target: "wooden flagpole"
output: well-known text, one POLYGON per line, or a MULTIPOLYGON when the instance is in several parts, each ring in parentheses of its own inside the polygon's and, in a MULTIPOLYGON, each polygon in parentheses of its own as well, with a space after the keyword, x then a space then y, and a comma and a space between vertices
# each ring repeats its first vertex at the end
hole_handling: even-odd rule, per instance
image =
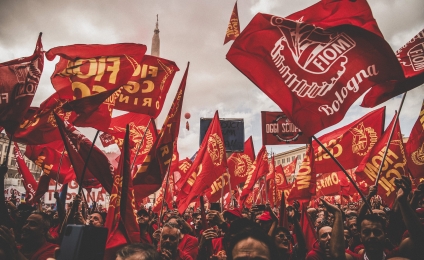
POLYGON ((351 177, 340 163, 326 147, 314 136, 312 136, 315 141, 322 147, 333 160, 339 167, 350 181, 356 190, 357 190, 365 204, 368 208, 371 213, 372 211, 372 210, 371 206, 366 199, 364 195, 357 185, 356 183, 351 177))
POLYGON ((384 164, 388 151, 394 132, 395 129, 398 122, 399 116, 405 99, 407 92, 405 92, 402 97, 402 99, 399 108, 398 112, 399 111, 396 115, 396 118, 390 134, 382 160, 376 177, 375 184, 375 185, 378 190, 378 182, 381 175, 382 168, 384 164))
POLYGON ((168 191, 169 181, 170 173, 170 169, 172 162, 170 162, 167 171, 167 176, 166 183, 164 188, 162 188, 162 200, 160 214, 159 220, 161 221, 158 223, 160 226, 163 220, 163 213, 164 201, 166 197, 167 189, 168 191))
POLYGON ((153 119, 154 118, 150 118, 150 119, 147 125, 141 140, 138 144, 137 150, 134 156, 134 158, 130 168, 130 171, 132 174, 133 168, 135 164, 136 159, 141 148, 145 138, 147 132, 149 128, 150 124, 153 119))

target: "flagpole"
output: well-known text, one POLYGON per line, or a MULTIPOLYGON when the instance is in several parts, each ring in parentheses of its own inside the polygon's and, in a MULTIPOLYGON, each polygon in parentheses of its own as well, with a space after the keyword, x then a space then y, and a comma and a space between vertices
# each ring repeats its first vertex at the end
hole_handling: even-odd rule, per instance
POLYGON ((234 206, 233 200, 233 196, 231 184, 231 175, 229 173, 228 167, 226 167, 226 170, 228 174, 228 182, 229 190, 230 202, 230 206, 229 204, 230 208, 232 206, 234 206))
MULTIPOLYGON (((276 181, 276 172, 275 167, 276 169, 275 162, 274 153, 273 155, 274 161, 273 159, 274 165, 274 189, 273 193, 274 197, 274 205, 276 208, 277 197, 277 193, 276 195, 277 190, 276 181)), ((284 175, 284 170, 283 173, 284 175)))
POLYGON ((263 176, 264 180, 265 190, 265 194, 266 202, 265 204, 271 203, 269 202, 268 193, 268 187, 266 179, 266 176, 263 176))
MULTIPOLYGON (((83 182, 84 177, 88 162, 89 159, 92 151, 95 144, 95 142, 99 134, 100 130, 97 130, 96 134, 94 138, 91 146, 86 159, 84 165, 81 176, 80 183, 79 187, 78 194, 80 194, 82 190, 83 182)), ((85 199, 85 195, 83 193, 84 197, 85 199)))
POLYGON ((159 220, 160 220, 159 226, 162 223, 163 219, 163 213, 164 201, 166 198, 166 194, 168 187, 169 183, 169 179, 170 175, 169 173, 172 162, 170 162, 167 171, 167 177, 166 184, 164 188, 162 188, 162 202, 161 207, 159 220))
POLYGON ((12 139, 13 139, 13 135, 12 134, 9 140, 9 143, 7 149, 7 151, 6 155, 5 160, 4 160, 2 165, 7 166, 7 164, 11 147, 12 139))
POLYGON ((224 172, 221 176, 221 213, 224 209, 224 188, 225 184, 224 177, 224 172))
POLYGON ((59 164, 56 178, 55 190, 53 191, 57 192, 58 181, 59 179, 60 172, 62 161, 64 156, 65 148, 64 148, 61 155, 59 164))
POLYGON ((359 188, 356 183, 351 177, 340 163, 326 147, 313 135, 312 137, 327 153, 339 167, 350 181, 356 190, 357 190, 365 204, 368 208, 371 213, 372 211, 372 210, 371 206, 366 199, 364 195, 359 188))
POLYGON ((396 115, 396 117, 392 128, 391 131, 386 147, 382 160, 380 164, 379 170, 378 170, 375 182, 375 184, 374 184, 378 190, 378 182, 380 178, 382 170, 388 151, 394 132, 395 129, 398 122, 399 116, 405 99, 407 92, 405 92, 402 97, 401 103, 400 103, 398 112, 396 115))
POLYGON ((138 144, 138 147, 136 153, 135 153, 133 161, 131 165, 130 172, 132 173, 134 165, 140 149, 143 143, 147 132, 149 128, 149 126, 152 120, 152 119, 151 117, 147 125, 141 140, 138 144))

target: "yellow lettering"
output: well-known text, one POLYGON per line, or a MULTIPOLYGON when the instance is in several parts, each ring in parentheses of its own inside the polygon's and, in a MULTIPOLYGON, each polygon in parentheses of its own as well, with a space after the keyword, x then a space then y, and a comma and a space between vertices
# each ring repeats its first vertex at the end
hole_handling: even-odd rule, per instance
POLYGON ((143 98, 143 102, 142 106, 152 107, 151 106, 152 102, 152 98, 143 98))
POLYGON ((118 57, 108 57, 107 60, 109 62, 113 62, 113 65, 107 67, 107 71, 108 71, 112 72, 109 79, 109 83, 114 84, 116 83, 117 73, 118 75, 120 64, 120 58, 118 57))
POLYGON ((142 93, 149 93, 153 91, 154 89, 154 84, 153 82, 149 80, 145 80, 144 82, 143 80, 143 84, 147 85, 146 88, 142 89, 142 93))

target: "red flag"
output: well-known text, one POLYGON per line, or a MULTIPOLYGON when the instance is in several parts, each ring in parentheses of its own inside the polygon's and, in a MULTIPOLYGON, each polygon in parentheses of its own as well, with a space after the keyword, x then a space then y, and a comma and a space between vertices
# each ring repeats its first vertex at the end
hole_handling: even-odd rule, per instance
POLYGON ((120 95, 116 102, 115 109, 127 111, 149 115, 151 117, 156 118, 161 111, 167 94, 175 74, 179 69, 176 64, 172 61, 153 56, 145 55, 140 64, 136 68, 127 85, 124 86, 120 95))
POLYGON ((370 91, 365 95, 361 106, 366 107, 374 107, 396 96, 419 86, 424 83, 424 29, 396 52, 396 55, 402 67, 404 73, 405 79, 399 80, 401 81, 390 82, 372 87, 370 91))
POLYGON ((189 66, 189 62, 187 67, 167 117, 165 120, 161 130, 157 139, 149 153, 146 157, 143 163, 139 168, 133 179, 134 188, 139 194, 139 196, 147 196, 158 190, 160 187, 172 160, 174 143, 178 136, 180 123, 181 113, 189 66))
POLYGON ((423 104, 417 120, 413 127, 409 137, 408 141, 405 146, 407 157, 408 168, 410 172, 415 179, 424 179, 424 100, 423 104))
POLYGON ((308 251, 312 250, 313 246, 317 239, 316 231, 315 230, 311 220, 310 219, 307 212, 307 206, 309 202, 305 202, 301 204, 302 211, 301 215, 300 226, 302 227, 302 231, 305 237, 306 241, 306 247, 308 251))
POLYGON ((106 130, 110 121, 110 106, 113 106, 115 96, 109 100, 103 101, 122 86, 127 84, 143 57, 146 50, 146 46, 140 44, 120 43, 122 44, 102 45, 86 45, 80 44, 68 46, 60 46, 49 50, 46 54, 47 60, 53 60, 57 54, 61 57, 56 65, 56 69, 51 77, 52 84, 59 94, 61 99, 67 99, 72 100, 85 99, 89 100, 88 102, 82 101, 84 105, 76 106, 79 110, 79 114, 85 113, 77 125, 88 126, 86 120, 90 118, 91 126, 102 130, 106 130), (101 105, 99 109, 95 107, 101 105), (96 116, 91 115, 95 112, 96 116), (103 120, 98 119, 100 116, 103 120))
POLYGON ((297 161, 298 157, 294 157, 296 158, 290 163, 284 166, 280 166, 282 169, 283 174, 285 182, 286 183, 287 183, 286 176, 289 176, 295 173, 295 170, 297 165, 297 161))
MULTIPOLYGON (((71 163, 73 166, 78 182, 81 181, 82 170, 86 159, 93 143, 76 129, 76 128, 66 121, 63 121, 54 113, 55 118, 71 163)), ((94 146, 87 164, 87 170, 84 177, 83 183, 79 183, 80 185, 87 186, 95 186, 92 182, 96 183, 98 181, 109 194, 111 192, 113 181, 113 167, 103 152, 98 147, 94 146), (88 179, 89 183, 86 182, 88 179)))
POLYGON ((122 153, 120 159, 118 168, 114 178, 113 186, 110 198, 110 202, 106 219, 105 224, 109 231, 109 235, 106 244, 106 255, 112 254, 112 252, 117 250, 119 247, 128 243, 136 243, 140 242, 140 232, 136 217, 134 205, 135 205, 131 181, 130 161, 129 128, 127 124, 122 153))
POLYGON ((230 178, 231 186, 233 190, 237 188, 235 187, 240 184, 245 182, 248 175, 248 171, 252 164, 255 159, 255 153, 251 135, 244 143, 244 151, 231 154, 227 161, 228 169, 231 177, 230 178))
POLYGON ((179 191, 184 184, 183 181, 187 175, 187 173, 192 165, 194 163, 188 158, 185 159, 179 162, 177 171, 174 171, 175 181, 175 186, 177 191, 179 191))
POLYGON ((276 198, 277 194, 276 179, 275 159, 273 154, 271 160, 269 164, 269 170, 267 175, 266 176, 266 182, 268 194, 267 195, 268 199, 267 203, 269 202, 271 206, 272 207, 273 207, 277 204, 278 198, 276 198))
MULTIPOLYGON (((217 179, 221 179, 227 171, 226 151, 220 123, 218 111, 216 111, 213 119, 206 133, 192 166, 187 174, 185 184, 182 188, 177 199, 179 201, 178 210, 182 214, 191 202, 193 202, 199 195, 203 195, 206 191, 217 179)), ((213 185, 211 195, 216 193, 220 194, 221 190, 218 185, 213 185)))
POLYGON ((14 141, 14 149, 16 161, 18 166, 18 170, 22 177, 26 194, 26 195, 25 199, 27 203, 31 204, 35 201, 33 201, 38 185, 34 177, 29 170, 23 158, 23 156, 19 148, 18 144, 14 141))
POLYGON ((238 15, 237 2, 236 2, 233 9, 227 29, 224 41, 224 45, 228 42, 232 40, 234 40, 239 36, 240 32, 240 27, 238 15))
POLYGON ((407 160, 405 156, 405 150, 403 145, 402 136, 398 120, 395 120, 396 114, 383 135, 364 158, 356 170, 356 177, 364 181, 370 185, 374 185, 375 180, 383 157, 392 128, 395 127, 392 138, 389 144, 388 152, 384 162, 380 177, 378 184, 378 193, 388 205, 392 204, 396 196, 396 188, 394 183, 394 179, 405 175, 407 170, 407 160))
POLYGON ((255 161, 254 162, 248 170, 247 174, 247 178, 241 193, 240 196, 240 201, 242 205, 244 201, 245 201, 249 193, 252 191, 255 184, 259 178, 263 176, 267 173, 269 169, 268 162, 268 154, 265 146, 262 146, 262 147, 257 156, 255 161))
POLYGON ((61 140, 61 137, 53 114, 55 113, 61 118, 69 122, 73 122, 76 117, 76 113, 71 111, 65 112, 62 106, 67 100, 61 100, 58 93, 56 92, 44 101, 39 108, 30 108, 27 113, 23 121, 15 133, 13 137, 15 141, 33 145, 50 143, 54 141, 61 140))
POLYGON ((17 59, 6 62, 0 64, 0 76, 1 80, 0 85, 0 126, 4 127, 8 133, 13 134, 20 124, 29 108, 37 89, 40 77, 43 70, 44 60, 44 53, 40 34, 37 41, 35 50, 32 56, 17 59))
POLYGON ((372 14, 372 12, 366 0, 357 0, 353 1, 349 0, 322 0, 305 9, 292 14, 285 18, 311 24, 325 29, 344 24, 348 24, 360 27, 382 37, 383 36, 372 14))
POLYGON ((298 200, 305 201, 309 201, 314 194, 315 196, 316 180, 316 175, 314 169, 314 150, 310 144, 306 151, 306 155, 300 167, 289 196, 287 199, 289 201, 298 200))
MULTIPOLYGON (((382 135, 384 127, 385 111, 385 107, 382 107, 367 114, 361 118, 349 124, 324 135, 319 138, 320 141, 346 169, 351 169, 359 165, 364 157, 372 148, 382 135)), ((314 166, 317 173, 327 173, 340 170, 339 167, 319 144, 315 140, 312 143, 315 153, 315 162, 314 166)))
POLYGON ((38 181, 38 186, 33 199, 33 200, 31 201, 36 202, 47 192, 49 188, 49 184, 51 180, 51 178, 50 177, 46 175, 41 175, 38 181))
POLYGON ((331 195, 338 195, 342 191, 342 187, 340 183, 339 176, 338 172, 331 172, 333 173, 328 173, 322 174, 317 177, 317 180, 316 193, 320 195, 330 196, 331 195))
POLYGON ((279 226, 281 226, 287 228, 289 227, 287 211, 286 210, 286 201, 284 191, 283 193, 282 191, 280 200, 279 217, 279 226))
POLYGON ((254 203, 254 202, 257 198, 259 193, 259 187, 255 187, 247 196, 245 200, 243 202, 239 196, 240 203, 239 201, 240 206, 241 205, 245 208, 251 208, 254 203))
POLYGON ((57 179, 59 183, 65 184, 75 179, 76 177, 71 163, 67 154, 62 154, 64 147, 62 141, 58 141, 50 143, 43 145, 27 145, 26 147, 25 156, 29 159, 33 161, 38 167, 40 167, 44 174, 55 180, 57 179), (60 173, 59 170, 59 164, 60 166, 60 173), (59 177, 57 176, 59 173, 59 177))
POLYGON ((395 55, 386 41, 380 37, 363 29, 350 25, 342 25, 325 30, 306 24, 296 22, 279 17, 263 14, 257 14, 233 44, 226 56, 228 60, 251 80, 281 108, 292 122, 309 136, 313 135, 321 130, 342 120, 349 107, 366 91, 374 85, 391 80, 398 80, 402 78, 403 74, 395 55))

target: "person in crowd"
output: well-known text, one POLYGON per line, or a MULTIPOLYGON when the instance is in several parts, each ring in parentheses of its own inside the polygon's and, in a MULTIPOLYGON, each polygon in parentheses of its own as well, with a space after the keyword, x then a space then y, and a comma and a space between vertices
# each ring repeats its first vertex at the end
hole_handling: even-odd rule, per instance
POLYGON ((167 223, 171 223, 176 226, 180 229, 180 236, 179 240, 178 249, 182 252, 189 255, 194 259, 196 259, 198 254, 198 242, 197 238, 189 234, 193 232, 192 231, 191 228, 186 221, 181 218, 176 216, 173 216, 167 220, 167 223))
POLYGON ((94 211, 93 213, 89 215, 87 219, 88 225, 94 226, 97 227, 103 227, 106 219, 106 214, 102 212, 94 211))
POLYGON ((163 227, 161 232, 160 239, 160 253, 162 260, 192 260, 193 258, 189 255, 182 252, 178 249, 178 245, 180 240, 180 231, 177 225, 170 223, 166 223, 163 227))
POLYGON ((193 222, 192 229, 194 230, 195 236, 199 239, 202 229, 202 220, 201 215, 202 214, 194 212, 192 216, 193 222))
POLYGON ((116 260, 160 260, 162 259, 157 251, 152 245, 144 243, 136 243, 134 244, 130 244, 124 247, 117 252, 117 255, 116 260))
POLYGON ((140 241, 141 243, 145 243, 153 245, 153 236, 152 238, 153 231, 151 225, 151 221, 149 212, 146 209, 142 208, 141 209, 137 211, 137 221, 139 226, 140 232, 140 241))
POLYGON ((33 260, 45 260, 50 257, 54 257, 55 249, 58 245, 48 242, 50 238, 48 231, 50 227, 50 220, 48 215, 43 212, 37 212, 32 213, 27 219, 22 229, 21 236, 21 244, 19 245, 16 243, 13 230, 3 226, 0 227, 0 236, 8 243, 9 247, 13 249, 14 257, 20 260, 28 259, 33 260))

